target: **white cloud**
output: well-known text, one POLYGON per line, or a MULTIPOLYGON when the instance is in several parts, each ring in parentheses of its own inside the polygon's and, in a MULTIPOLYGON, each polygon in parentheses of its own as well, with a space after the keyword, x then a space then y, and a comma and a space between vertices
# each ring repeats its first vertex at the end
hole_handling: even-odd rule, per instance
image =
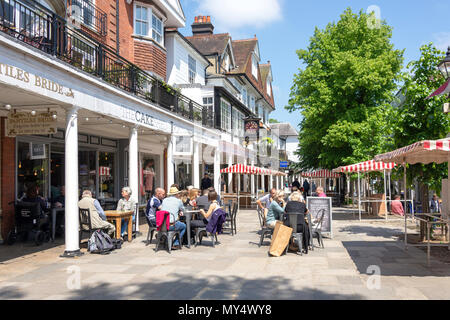
POLYGON ((259 28, 276 21, 282 18, 281 1, 283 0, 200 0, 198 10, 197 9, 199 15, 211 15, 213 24, 226 31, 243 27, 255 27, 259 28))
POLYGON ((433 38, 435 39, 434 43, 437 48, 445 52, 447 52, 447 50, 450 45, 450 32, 441 32, 433 34, 433 38))

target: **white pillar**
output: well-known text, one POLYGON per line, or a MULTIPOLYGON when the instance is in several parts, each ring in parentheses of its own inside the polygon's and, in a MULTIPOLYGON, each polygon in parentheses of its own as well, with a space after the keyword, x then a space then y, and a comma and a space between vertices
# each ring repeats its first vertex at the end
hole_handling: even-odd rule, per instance
POLYGON ((261 175, 261 188, 265 194, 265 175, 261 175))
MULTIPOLYGON (((251 178, 251 193, 252 195, 256 195, 255 188, 255 175, 252 174, 250 180, 251 178)), ((254 166, 254 161, 252 158, 251 162, 251 166, 254 166)))
POLYGON ((279 190, 280 190, 279 179, 278 175, 277 177, 276 175, 276 189, 279 190))
POLYGON ((169 139, 167 150, 167 188, 170 189, 171 185, 174 184, 175 179, 174 174, 173 150, 173 148, 174 144, 175 146, 175 136, 171 135, 169 139))
POLYGON ((214 187, 218 194, 222 193, 221 192, 220 185, 220 175, 221 177, 220 170, 220 151, 218 147, 215 149, 214 156, 214 187))
POLYGON ((79 195, 78 152, 78 108, 74 107, 67 111, 65 138, 65 251, 62 257, 72 257, 81 255, 79 245, 79 216, 78 203, 79 195))
POLYGON ((269 188, 272 189, 273 189, 274 185, 273 182, 274 176, 269 176, 269 188))
MULTIPOLYGON (((228 176, 228 184, 227 189, 228 193, 233 193, 233 173, 229 173, 228 176)), ((227 155, 228 167, 231 167, 233 164, 234 156, 232 152, 228 151, 227 155)))
MULTIPOLYGON (((249 177, 247 173, 245 176, 244 174, 244 184, 243 188, 244 187, 243 191, 246 192, 248 192, 248 184, 249 180, 248 177, 249 177)), ((245 157, 244 162, 245 167, 247 164, 247 160, 245 157)))
MULTIPOLYGON (((138 144, 138 128, 134 127, 130 129, 129 144, 129 171, 128 175, 129 179, 129 186, 132 191, 131 199, 132 197, 137 204, 139 200, 139 177, 138 144)), ((136 215, 135 220, 136 218, 136 231, 139 232, 139 215, 136 215)))
POLYGON ((194 140, 193 145, 193 158, 192 175, 193 177, 192 182, 194 187, 196 188, 200 188, 200 171, 199 173, 200 165, 200 147, 199 149, 200 144, 194 140))
MULTIPOLYGON (((160 180, 159 187, 163 188, 164 190, 165 186, 164 188, 165 173, 164 175, 165 170, 163 169, 164 165, 164 153, 161 153, 160 156, 159 168, 160 174, 160 180)), ((154 190, 156 189, 155 187, 154 190)), ((156 187, 158 187, 157 185, 156 187)))

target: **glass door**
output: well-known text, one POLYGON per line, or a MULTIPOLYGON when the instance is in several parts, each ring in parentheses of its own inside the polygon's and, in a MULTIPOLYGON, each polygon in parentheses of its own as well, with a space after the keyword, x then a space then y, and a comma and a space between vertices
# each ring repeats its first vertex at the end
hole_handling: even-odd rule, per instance
POLYGON ((94 198, 98 197, 97 187, 96 162, 96 151, 87 151, 83 150, 79 152, 79 179, 80 197, 84 190, 90 190, 94 198))

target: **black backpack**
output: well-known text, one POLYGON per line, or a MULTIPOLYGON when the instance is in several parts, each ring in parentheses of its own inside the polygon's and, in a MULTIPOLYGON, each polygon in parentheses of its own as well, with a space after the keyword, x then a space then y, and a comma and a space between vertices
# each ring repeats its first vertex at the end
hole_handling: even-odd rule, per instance
POLYGON ((88 241, 88 251, 92 253, 99 254, 108 254, 115 249, 115 246, 112 239, 105 233, 101 230, 96 230, 88 241))

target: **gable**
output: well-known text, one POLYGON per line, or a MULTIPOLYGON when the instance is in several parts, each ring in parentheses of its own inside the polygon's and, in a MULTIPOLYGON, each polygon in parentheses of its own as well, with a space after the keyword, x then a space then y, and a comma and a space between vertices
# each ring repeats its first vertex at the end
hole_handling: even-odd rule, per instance
POLYGON ((177 11, 178 14, 183 17, 184 21, 186 19, 185 16, 185 15, 180 2, 179 0, 165 0, 170 4, 168 5, 172 6, 175 11, 177 11))

